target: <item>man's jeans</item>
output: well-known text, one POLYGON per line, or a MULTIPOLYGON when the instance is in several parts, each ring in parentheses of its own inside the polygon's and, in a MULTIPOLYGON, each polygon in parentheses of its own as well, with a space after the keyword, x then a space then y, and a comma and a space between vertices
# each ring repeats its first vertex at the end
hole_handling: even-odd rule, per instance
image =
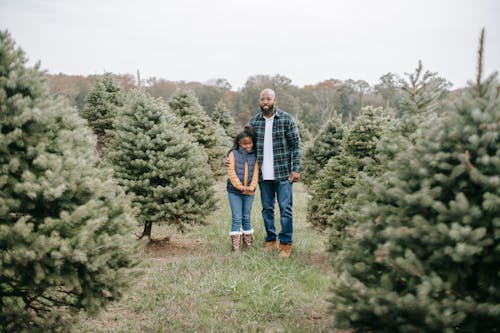
POLYGON ((241 231, 246 232, 252 231, 251 223, 250 219, 252 204, 254 199, 254 195, 245 195, 241 193, 228 192, 228 196, 231 209, 232 219, 231 230, 231 234, 241 234, 241 231))
POLYGON ((262 214, 266 231, 266 241, 274 241, 278 237, 281 244, 291 244, 293 241, 292 237, 293 231, 292 205, 293 199, 293 186, 291 182, 288 180, 280 181, 267 180, 259 182, 262 206, 262 214), (280 211, 280 216, 281 230, 279 234, 276 231, 274 217, 274 210, 276 197, 280 211))

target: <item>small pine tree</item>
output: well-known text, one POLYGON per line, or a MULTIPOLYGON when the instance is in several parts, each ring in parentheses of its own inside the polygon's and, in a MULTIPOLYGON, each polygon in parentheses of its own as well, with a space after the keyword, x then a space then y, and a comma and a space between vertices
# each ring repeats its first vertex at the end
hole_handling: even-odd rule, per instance
POLYGON ((123 96, 118 86, 109 72, 99 79, 89 92, 86 98, 86 104, 81 114, 83 118, 87 119, 89 125, 97 136, 98 142, 98 150, 105 153, 107 145, 112 134, 113 126, 113 121, 117 113, 117 109, 123 105, 123 96))
POLYGON ((0 31, 0 282, 0 332, 50 332, 65 330, 73 315, 81 309, 94 313, 101 309, 107 302, 118 297, 130 280, 131 275, 128 269, 135 265, 135 243, 130 238, 131 229, 135 222, 129 201, 112 180, 110 170, 96 168, 98 157, 95 148, 95 138, 75 110, 62 101, 51 99, 38 65, 31 69, 25 67, 26 59, 23 52, 17 48, 8 33, 0 31))
POLYGON ((350 328, 360 331, 409 332, 496 332, 500 326, 498 307, 500 300, 500 287, 498 283, 500 267, 500 254, 498 245, 500 206, 500 137, 499 133, 500 105, 499 84, 496 75, 470 88, 469 94, 451 111, 445 114, 431 127, 417 131, 414 145, 410 145, 407 151, 399 153, 388 166, 388 171, 374 185, 372 202, 359 213, 359 224, 353 229, 351 238, 334 260, 335 264, 332 305, 337 327, 350 328))
POLYGON ((225 103, 221 99, 215 106, 214 110, 211 115, 212 120, 217 124, 219 124, 224 130, 227 136, 233 138, 237 135, 239 131, 231 114, 228 108, 225 103))
POLYGON ((225 169, 223 163, 223 157, 226 152, 226 143, 217 130, 215 125, 199 103, 192 91, 183 91, 178 88, 168 101, 169 107, 173 112, 182 122, 187 130, 206 151, 208 155, 208 159, 209 167, 214 175, 219 176, 225 174, 225 169))
POLYGON ((139 211, 139 221, 144 224, 143 236, 150 237, 153 223, 166 223, 174 225, 182 231, 189 223, 201 223, 207 215, 215 209, 215 201, 212 189, 213 178, 208 167, 206 153, 183 128, 181 123, 172 113, 164 102, 154 99, 142 90, 137 90, 129 96, 115 123, 115 136, 110 146, 109 157, 118 179, 134 196, 133 202, 139 211))
POLYGON ((339 154, 343 136, 344 134, 344 127, 338 117, 334 116, 329 120, 314 139, 311 145, 308 145, 304 153, 301 177, 303 182, 309 187, 317 177, 320 170, 324 168, 328 161, 333 157, 339 154))

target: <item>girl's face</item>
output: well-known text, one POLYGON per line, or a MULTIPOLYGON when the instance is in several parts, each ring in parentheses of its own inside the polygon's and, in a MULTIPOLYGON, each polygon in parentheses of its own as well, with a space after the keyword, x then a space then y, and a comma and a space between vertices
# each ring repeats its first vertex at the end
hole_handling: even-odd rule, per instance
POLYGON ((243 137, 239 142, 239 146, 244 149, 247 153, 251 152, 253 148, 253 142, 251 138, 249 137, 243 137))

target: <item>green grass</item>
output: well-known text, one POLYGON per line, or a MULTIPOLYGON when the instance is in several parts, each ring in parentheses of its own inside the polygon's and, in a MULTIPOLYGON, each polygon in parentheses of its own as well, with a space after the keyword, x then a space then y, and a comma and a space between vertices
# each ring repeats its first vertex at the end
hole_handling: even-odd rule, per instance
POLYGON ((257 192, 252 212, 252 225, 255 230, 255 247, 238 254, 230 252, 230 214, 224 184, 220 182, 216 189, 219 199, 219 209, 208 218, 208 225, 194 227, 186 234, 179 234, 171 228, 154 226, 154 237, 159 238, 170 235, 172 240, 163 250, 144 254, 144 274, 121 300, 112 304, 95 318, 89 318, 83 315, 73 330, 80 332, 232 332, 236 331, 251 332, 330 332, 332 319, 328 311, 329 302, 330 269, 324 249, 326 237, 308 228, 305 222, 307 196, 301 184, 294 185, 294 243, 291 259, 278 259, 275 254, 260 250, 264 235, 259 194, 257 192))

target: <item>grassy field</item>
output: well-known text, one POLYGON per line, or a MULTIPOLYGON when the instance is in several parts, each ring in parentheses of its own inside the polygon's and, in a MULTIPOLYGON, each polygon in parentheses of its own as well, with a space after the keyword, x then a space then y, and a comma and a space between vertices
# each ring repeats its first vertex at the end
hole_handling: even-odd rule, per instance
POLYGON ((83 315, 75 327, 75 332, 232 332, 236 331, 251 332, 331 332, 332 317, 328 312, 328 303, 331 267, 324 250, 326 237, 308 228, 305 222, 306 205, 308 197, 301 184, 294 185, 294 241, 292 259, 278 259, 275 253, 267 253, 260 249, 264 235, 261 213, 260 199, 257 193, 252 212, 252 223, 256 233, 255 247, 237 254, 231 252, 229 235, 230 223, 230 211, 226 196, 225 184, 219 183, 215 189, 220 200, 218 210, 208 218, 208 225, 194 227, 182 235, 172 228, 153 226, 154 240, 143 253, 143 266, 145 273, 132 287, 123 299, 110 305, 95 318, 89 318, 83 315))

